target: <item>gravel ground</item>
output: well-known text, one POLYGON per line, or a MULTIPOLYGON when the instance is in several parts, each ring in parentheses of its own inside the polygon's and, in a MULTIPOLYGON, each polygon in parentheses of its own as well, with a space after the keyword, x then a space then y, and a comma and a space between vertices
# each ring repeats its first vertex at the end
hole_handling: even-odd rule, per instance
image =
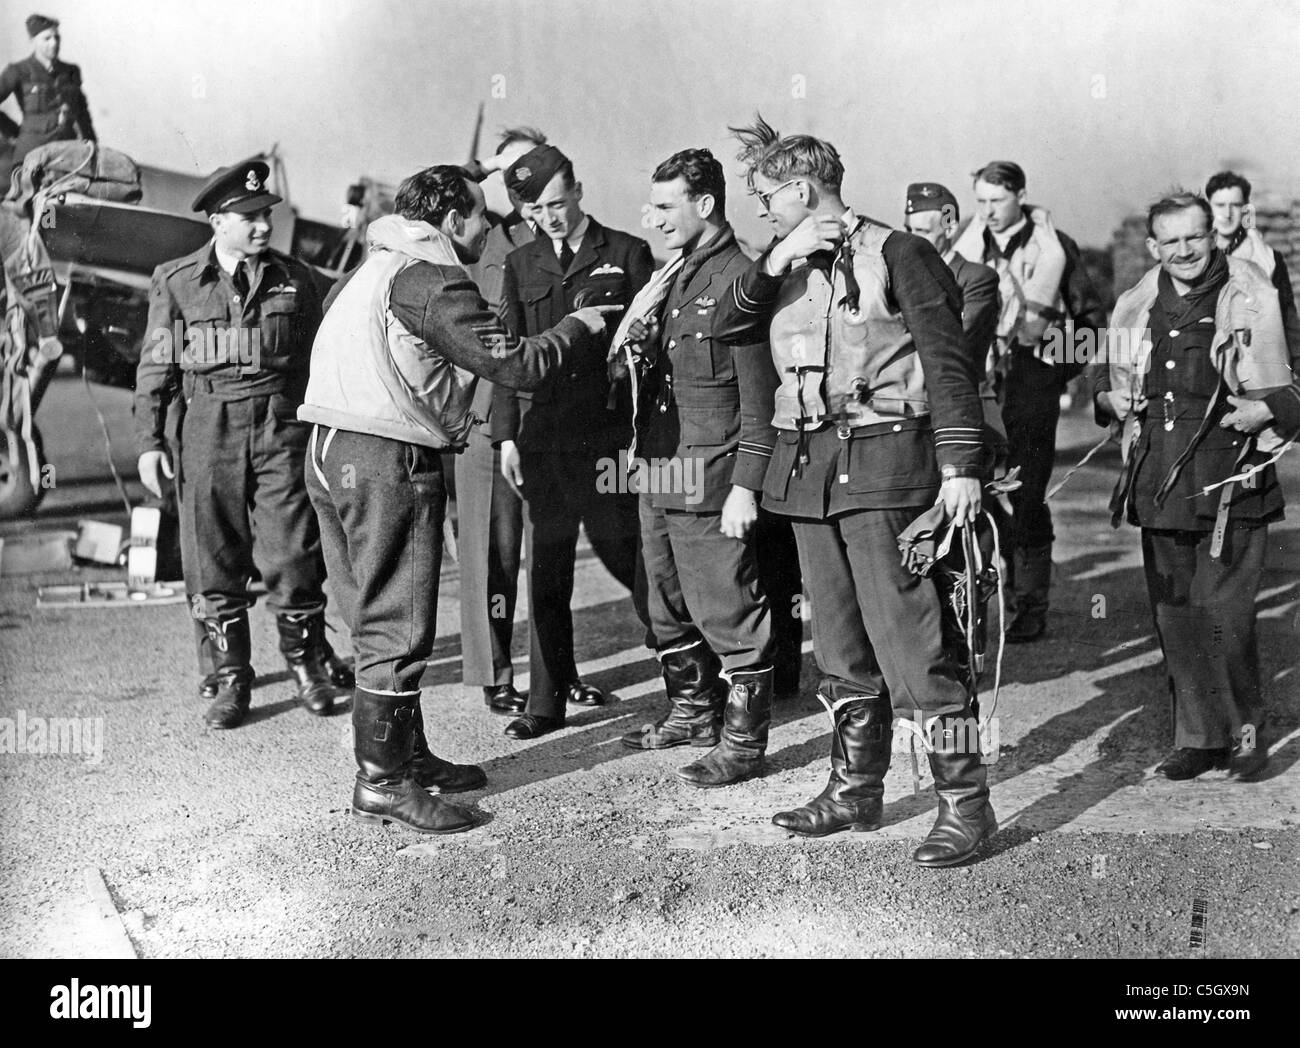
MULTIPOLYGON (((46 610, 34 607, 34 585, 70 576, 5 578, 0 584, 0 716, 103 718, 103 756, 0 754, 0 956, 104 956, 113 946, 94 916, 84 871, 100 870, 134 951, 144 957, 358 956, 1279 957, 1300 954, 1299 674, 1300 528, 1278 527, 1261 596, 1260 648, 1277 752, 1265 781, 1241 786, 1219 775, 1173 785, 1150 775, 1169 743, 1168 711, 1132 531, 1111 532, 1102 516, 1113 460, 1075 476, 1060 498, 1055 595, 1049 641, 1008 651, 999 714, 1002 753, 990 774, 1002 829, 977 862, 951 871, 920 870, 908 858, 934 815, 928 781, 914 797, 908 758, 897 756, 887 784, 887 825, 879 832, 800 842, 768 824, 771 813, 821 790, 828 736, 809 655, 803 695, 779 707, 766 777, 723 791, 692 791, 671 776, 691 752, 632 753, 616 737, 658 715, 655 664, 642 649, 628 600, 584 550, 578 573, 577 639, 586 677, 618 696, 607 708, 577 712, 564 731, 526 745, 507 740, 474 691, 459 686, 455 565, 444 573, 440 637, 423 696, 430 735, 442 755, 483 764, 489 788, 467 796, 486 824, 456 837, 427 839, 396 829, 375 830, 351 820, 347 716, 314 719, 296 709, 264 609, 256 609, 254 717, 238 732, 204 732, 184 607, 46 610), (1190 946, 1193 905, 1204 901, 1204 946, 1190 946)), ((66 482, 45 507, 39 526, 57 527, 81 513, 113 520, 98 463, 97 426, 79 385, 59 380, 45 409, 47 448, 66 482)), ((1064 422, 1061 461, 1070 463, 1094 437, 1084 418, 1064 422)), ((116 437, 124 428, 124 398, 97 389, 116 437)), ((1284 470, 1292 500, 1300 495, 1300 460, 1291 456, 1284 470)), ((85 569, 76 578, 115 577, 111 570, 85 569)))

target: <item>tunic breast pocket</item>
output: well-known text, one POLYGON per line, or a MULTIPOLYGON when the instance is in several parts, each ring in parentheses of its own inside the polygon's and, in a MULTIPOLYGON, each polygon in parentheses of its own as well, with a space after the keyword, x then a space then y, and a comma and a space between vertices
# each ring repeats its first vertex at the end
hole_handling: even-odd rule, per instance
POLYGON ((23 99, 23 110, 25 114, 41 114, 57 108, 60 104, 58 88, 54 85, 36 84, 31 87, 23 99))
MULTIPOLYGON (((631 294, 623 276, 618 275, 583 278, 573 300, 576 309, 591 306, 619 305, 625 306, 630 302, 631 294)), ((611 320, 615 316, 610 314, 611 320)))
POLYGON ((260 350, 269 356, 287 360, 295 355, 300 331, 300 305, 297 294, 280 293, 269 296, 261 304, 261 322, 259 326, 260 350))
POLYGON ((680 372, 687 378, 714 380, 731 380, 734 376, 730 348, 712 337, 709 325, 710 318, 700 318, 701 322, 698 326, 689 325, 674 335, 673 365, 675 372, 680 372))
POLYGON ((241 339, 236 322, 232 322, 222 302, 211 299, 184 310, 184 342, 175 348, 176 362, 186 371, 209 371, 238 358, 238 350, 241 339))
POLYGON ((550 328, 559 318, 552 319, 553 311, 552 300, 553 288, 549 285, 525 285, 521 287, 519 293, 528 330, 517 334, 537 334, 550 328))

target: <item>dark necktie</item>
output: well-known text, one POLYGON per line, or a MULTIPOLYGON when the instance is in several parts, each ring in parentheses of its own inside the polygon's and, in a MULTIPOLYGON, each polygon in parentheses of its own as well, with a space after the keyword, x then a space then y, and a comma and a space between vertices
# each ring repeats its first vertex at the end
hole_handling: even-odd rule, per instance
POLYGON ((247 300, 250 288, 250 284, 247 263, 241 260, 237 265, 236 269, 232 277, 232 283, 237 293, 242 300, 247 300))
POLYGON ((575 255, 567 240, 562 241, 559 256, 559 260, 561 269, 566 272, 572 263, 575 255))

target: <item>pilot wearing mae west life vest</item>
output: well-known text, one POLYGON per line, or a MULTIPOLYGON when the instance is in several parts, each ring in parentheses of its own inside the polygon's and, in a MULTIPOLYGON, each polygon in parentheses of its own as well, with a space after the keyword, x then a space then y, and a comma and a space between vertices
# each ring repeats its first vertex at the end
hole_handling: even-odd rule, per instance
POLYGON ((831 776, 819 797, 773 818, 774 824, 802 837, 878 829, 883 819, 883 779, 891 761, 893 712, 921 715, 936 744, 925 745, 941 808, 933 829, 912 857, 920 865, 942 867, 964 862, 996 828, 960 651, 942 628, 943 610, 936 581, 912 574, 900 562, 898 536, 939 501, 949 519, 972 522, 979 513, 986 452, 975 366, 962 332, 960 292, 944 260, 928 242, 855 214, 840 198, 844 167, 832 144, 806 135, 781 136, 760 118, 752 128, 736 129, 753 191, 779 239, 739 277, 719 304, 714 334, 728 342, 767 336, 781 383, 775 394, 776 447, 763 486, 763 508, 792 518, 812 618, 815 654, 822 677, 817 693, 831 716, 831 776))
POLYGON ((1209 203, 1194 194, 1176 193, 1156 203, 1148 213, 1148 250, 1160 262, 1116 302, 1104 358, 1093 371, 1098 422, 1128 421, 1125 466, 1112 503, 1114 525, 1123 517, 1141 529, 1143 560, 1152 611, 1165 660, 1173 711, 1175 748, 1155 770, 1170 780, 1183 780, 1226 767, 1231 778, 1249 780, 1265 767, 1268 757, 1262 722, 1264 707, 1255 631, 1255 608, 1268 542, 1267 525, 1282 518, 1283 498, 1273 462, 1300 430, 1300 389, 1291 370, 1278 295, 1264 272, 1252 262, 1228 255, 1215 244, 1209 203))

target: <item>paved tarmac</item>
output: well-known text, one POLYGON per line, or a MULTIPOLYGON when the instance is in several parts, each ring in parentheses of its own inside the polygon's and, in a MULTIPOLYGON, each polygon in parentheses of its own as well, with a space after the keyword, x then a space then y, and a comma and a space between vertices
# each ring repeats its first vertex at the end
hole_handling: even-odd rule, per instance
MULTIPOLYGON (((1136 531, 1110 529, 1104 504, 1119 461, 1112 448, 1075 476, 1057 499, 1054 600, 1047 640, 1006 650, 991 779, 1001 830, 975 863, 949 871, 920 870, 908 857, 933 820, 934 803, 924 762, 917 796, 908 754, 896 754, 888 780, 882 830, 803 842, 769 825, 771 813, 814 796, 824 784, 829 733, 809 653, 801 696, 777 707, 766 776, 729 789, 698 792, 671 774, 696 751, 632 752, 617 737, 659 716, 661 686, 626 596, 583 547, 574 616, 583 676, 613 694, 608 707, 574 711, 565 730, 528 744, 511 741, 459 676, 458 572, 449 563, 442 580, 438 642, 422 699, 433 747, 445 757, 483 764, 490 785, 467 797, 486 822, 471 833, 435 839, 357 824, 348 813, 352 767, 347 715, 316 719, 297 709, 265 609, 254 611, 256 685, 252 718, 236 732, 203 729, 185 606, 47 610, 35 607, 36 585, 123 576, 109 567, 0 580, 0 718, 86 718, 82 754, 0 753, 0 956, 1033 956, 1294 956, 1300 953, 1300 667, 1300 454, 1290 453, 1282 469, 1294 519, 1274 528, 1259 604, 1259 644, 1274 757, 1262 782, 1235 785, 1218 772, 1181 785, 1152 777, 1172 738, 1164 679, 1143 590, 1136 531)), ((99 425, 80 380, 60 376, 40 412, 56 482, 34 526, 65 528, 81 517, 120 522, 125 516, 105 468, 99 425)), ((128 394, 95 387, 123 472, 132 472, 128 394)), ((1062 422, 1060 464, 1067 466, 1100 434, 1081 413, 1062 422)), ((522 688, 527 662, 522 628, 515 649, 522 688)), ((9 521, 0 535, 16 536, 34 525, 9 521)))

